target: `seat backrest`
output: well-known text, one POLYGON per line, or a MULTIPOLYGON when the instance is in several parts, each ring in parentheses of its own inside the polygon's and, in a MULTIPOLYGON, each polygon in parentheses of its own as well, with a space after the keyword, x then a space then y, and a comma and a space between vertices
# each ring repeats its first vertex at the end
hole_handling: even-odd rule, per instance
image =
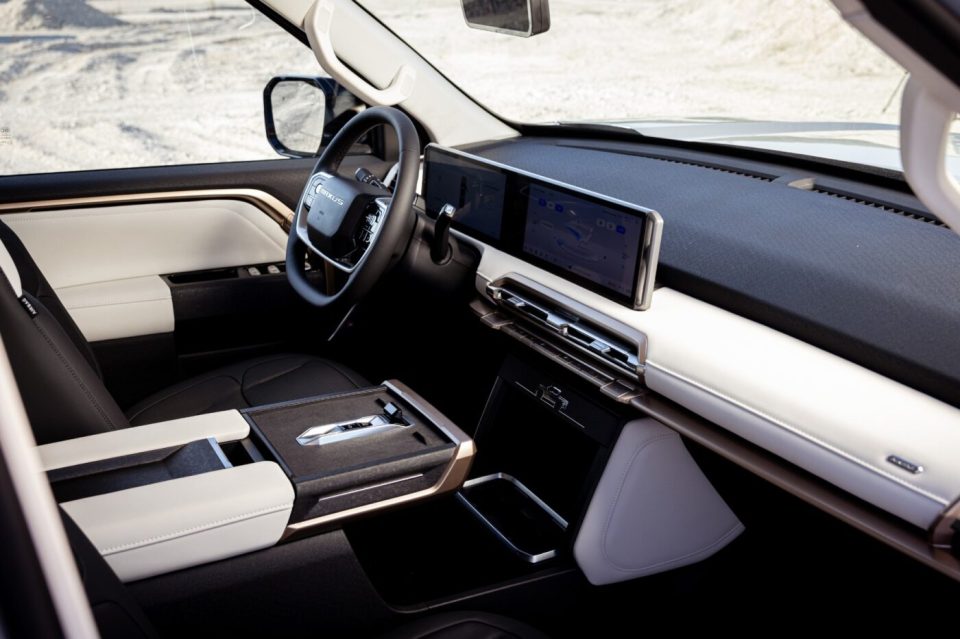
POLYGON ((96 359, 89 345, 22 243, 9 227, 0 223, 0 330, 37 442, 41 444, 127 427, 128 421, 102 382, 96 359))

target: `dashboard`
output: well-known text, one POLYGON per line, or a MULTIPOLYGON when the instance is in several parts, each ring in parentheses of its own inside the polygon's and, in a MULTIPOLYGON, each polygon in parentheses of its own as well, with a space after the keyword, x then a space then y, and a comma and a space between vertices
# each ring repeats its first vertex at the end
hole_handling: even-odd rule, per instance
MULTIPOLYGON (((960 317, 960 300, 943 296, 946 281, 955 282, 960 271, 959 241, 948 229, 905 215, 916 202, 893 190, 816 174, 810 176, 818 191, 795 188, 796 169, 686 151, 616 142, 531 138, 465 147, 464 153, 431 150, 424 173, 424 196, 433 214, 446 202, 468 209, 455 227, 460 238, 480 251, 475 288, 487 302, 503 305, 504 291, 524 282, 541 297, 522 299, 522 305, 575 309, 569 316, 592 319, 591 327, 609 335, 641 334, 638 372, 645 388, 914 526, 928 528, 960 494, 960 471, 951 459, 960 448, 960 412, 955 394, 937 385, 930 371, 944 360, 926 356, 932 341, 951 351, 956 345, 937 322, 960 317), (596 276, 580 279, 572 265, 556 258, 556 240, 536 227, 549 217, 539 201, 554 202, 553 189, 576 196, 589 192, 599 208, 611 202, 641 202, 664 213, 656 290, 648 310, 640 311, 617 298, 614 277, 599 287, 596 276), (926 334, 890 330, 889 317, 925 326, 926 334), (936 266, 909 251, 921 242, 945 261, 936 266), (483 161, 436 166, 439 153, 457 160, 475 155, 483 161), (509 176, 535 177, 534 182, 512 191, 509 176), (890 352, 906 354, 891 368, 890 352), (931 298, 916 306, 917 297, 927 293, 931 298)), ((960 379, 957 360, 938 369, 944 378, 960 379)), ((606 219, 593 209, 591 220, 606 219)))

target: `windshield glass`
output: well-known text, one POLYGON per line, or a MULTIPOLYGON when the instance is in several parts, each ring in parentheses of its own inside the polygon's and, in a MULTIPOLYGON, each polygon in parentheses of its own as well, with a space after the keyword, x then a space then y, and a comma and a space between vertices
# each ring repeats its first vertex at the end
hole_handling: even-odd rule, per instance
POLYGON ((587 122, 623 126, 654 136, 760 147, 899 169, 899 115, 901 94, 906 78, 904 70, 844 21, 829 0, 550 0, 551 30, 527 39, 467 28, 458 0, 421 0, 406 3, 389 0, 357 0, 480 103, 507 119, 526 123, 587 122))

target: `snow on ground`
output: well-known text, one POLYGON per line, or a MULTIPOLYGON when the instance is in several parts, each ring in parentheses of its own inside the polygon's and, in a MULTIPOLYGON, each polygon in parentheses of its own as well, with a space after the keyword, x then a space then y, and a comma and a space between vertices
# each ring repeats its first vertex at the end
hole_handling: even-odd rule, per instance
MULTIPOLYGON (((465 29, 457 0, 360 0, 472 94, 506 117, 530 121, 621 118, 725 117, 755 119, 897 121, 896 94, 903 72, 843 23, 826 0, 551 0, 552 30, 527 40, 465 29)), ((271 76, 286 73, 318 74, 320 69, 307 49, 240 0, 0 0, 0 174, 95 168, 277 158, 264 139, 261 88, 271 76)))

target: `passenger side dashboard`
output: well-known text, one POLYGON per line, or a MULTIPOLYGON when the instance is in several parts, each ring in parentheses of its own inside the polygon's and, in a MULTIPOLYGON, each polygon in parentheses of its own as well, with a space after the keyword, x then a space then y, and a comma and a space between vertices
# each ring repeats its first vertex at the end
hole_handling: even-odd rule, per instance
MULTIPOLYGON (((960 312, 943 289, 956 283, 960 242, 889 179, 874 178, 885 185, 861 185, 876 201, 852 193, 850 175, 817 175, 803 180, 797 169, 742 162, 732 168, 717 159, 632 148, 628 144, 545 139, 525 139, 472 147, 468 151, 548 177, 658 209, 665 219, 660 284, 647 311, 635 311, 507 252, 462 229, 456 236, 481 254, 475 289, 484 301, 476 310, 491 328, 534 325, 498 298, 504 283, 534 283, 544 301, 580 305, 592 319, 605 318, 610 332, 622 334, 624 326, 644 337, 638 354, 644 387, 621 391, 617 400, 643 407, 645 391, 666 398, 766 451, 923 530, 931 530, 960 495, 960 474, 952 462, 960 448, 960 410, 943 399, 955 398, 933 379, 957 378, 956 366, 940 357, 955 346, 945 327, 955 326, 960 312), (925 326, 922 333, 890 330, 891 316, 925 326), (889 363, 906 353, 913 361, 890 374, 889 363), (936 261, 918 257, 920 243, 937 256, 936 261), (848 332, 846 342, 837 349, 836 334, 848 332), (818 304, 809 304, 813 290, 822 294, 818 304), (867 317, 867 308, 885 308, 867 317), (942 351, 929 358, 934 343, 942 351), (850 256, 851 242, 861 250, 850 256)), ((596 360, 534 326, 535 338, 519 337, 520 341, 562 364, 564 356, 581 367, 596 369, 596 360)), ((956 573, 957 562, 942 552, 940 569, 956 573)))

